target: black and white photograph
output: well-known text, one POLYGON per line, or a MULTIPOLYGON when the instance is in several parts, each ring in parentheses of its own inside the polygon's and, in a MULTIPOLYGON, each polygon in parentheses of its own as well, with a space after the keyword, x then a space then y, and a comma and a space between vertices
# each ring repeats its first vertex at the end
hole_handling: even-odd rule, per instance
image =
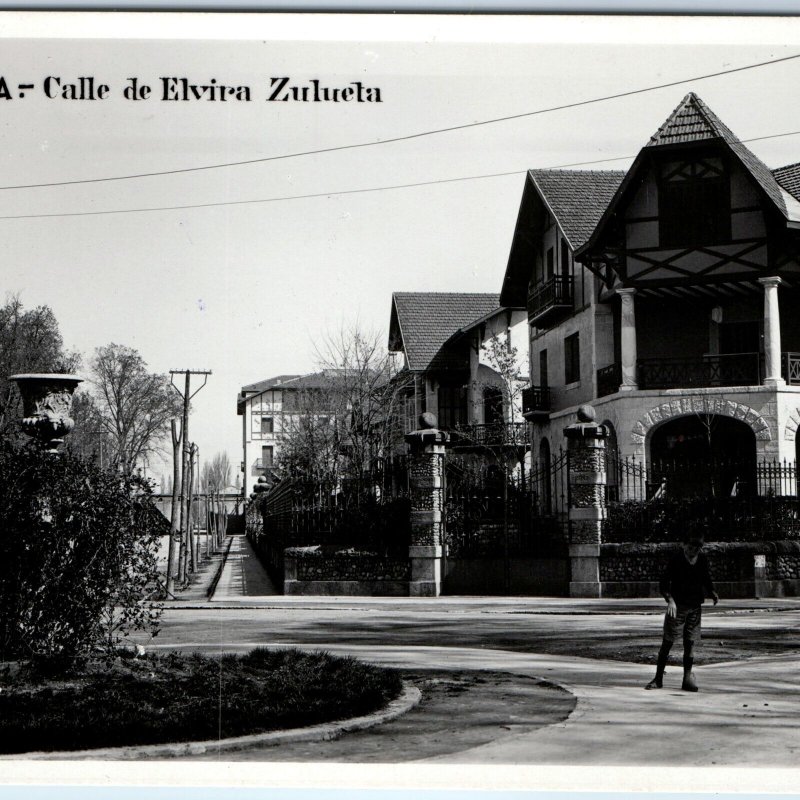
POLYGON ((794 792, 800 751, 800 109, 800 21, 797 17, 0 12, 0 783, 74 782, 284 786, 613 791, 794 792))

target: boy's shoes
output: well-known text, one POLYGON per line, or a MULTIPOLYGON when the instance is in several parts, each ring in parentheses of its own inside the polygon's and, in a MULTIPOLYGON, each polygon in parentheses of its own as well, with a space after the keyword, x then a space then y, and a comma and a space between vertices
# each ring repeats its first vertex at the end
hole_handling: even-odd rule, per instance
POLYGON ((663 679, 657 676, 650 681, 644 688, 648 690, 657 689, 661 689, 663 685, 663 679))
POLYGON ((682 690, 692 692, 698 692, 698 686, 692 672, 684 674, 682 685, 682 690))

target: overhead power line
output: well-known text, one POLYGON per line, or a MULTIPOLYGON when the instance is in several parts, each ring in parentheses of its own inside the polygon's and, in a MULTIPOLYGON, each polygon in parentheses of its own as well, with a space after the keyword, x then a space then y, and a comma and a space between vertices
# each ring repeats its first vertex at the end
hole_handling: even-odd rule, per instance
MULTIPOLYGON (((0 221, 6 220, 93 216, 134 213, 156 212, 271 203, 387 191, 511 176, 525 174, 528 168, 504 172, 457 177, 375 187, 370 187, 346 190, 337 190, 288 196, 234 201, 226 201, 168 206, 74 212, 61 212, 14 215, 0 215, 0 221)), ((634 159, 635 155, 629 155, 543 167, 539 169, 552 170, 634 159)), ((800 130, 740 140, 744 143, 800 135, 800 130)))
POLYGON ((390 138, 277 155, 238 161, 116 176, 0 186, 0 190, 29 189, 138 179, 189 173, 256 164, 307 156, 389 144, 529 117, 590 105, 727 75, 798 59, 800 53, 779 58, 659 84, 651 86, 526 112, 440 128, 390 138))

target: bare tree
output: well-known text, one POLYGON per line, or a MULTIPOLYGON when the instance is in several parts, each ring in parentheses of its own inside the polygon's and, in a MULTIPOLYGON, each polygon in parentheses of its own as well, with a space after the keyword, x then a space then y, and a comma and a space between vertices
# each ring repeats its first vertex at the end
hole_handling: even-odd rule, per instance
POLYGON ((215 455, 210 462, 205 462, 201 474, 201 483, 206 496, 207 517, 208 523, 212 530, 212 536, 215 548, 222 546, 227 530, 227 509, 224 496, 226 488, 230 484, 231 465, 227 452, 220 452, 215 455))
POLYGON ((397 375, 392 367, 394 363, 382 345, 383 336, 376 332, 366 332, 356 327, 342 327, 338 332, 325 338, 317 350, 320 372, 313 386, 295 392, 288 410, 283 410, 280 467, 316 482, 335 482, 343 478, 361 481, 376 459, 391 454, 402 438, 401 413, 403 399, 410 379, 405 374, 397 375))
POLYGON ((169 430, 170 420, 181 414, 180 399, 171 389, 168 378, 163 375, 150 373, 141 355, 133 348, 112 343, 96 350, 91 362, 92 380, 101 428, 108 434, 112 446, 111 463, 123 473, 131 473, 138 464, 147 465, 151 456, 162 453, 162 443, 169 430))

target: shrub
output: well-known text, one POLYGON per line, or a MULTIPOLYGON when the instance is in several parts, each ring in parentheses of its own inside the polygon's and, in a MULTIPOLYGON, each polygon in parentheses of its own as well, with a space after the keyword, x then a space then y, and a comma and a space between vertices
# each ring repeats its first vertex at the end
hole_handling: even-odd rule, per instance
POLYGON ((147 483, 140 478, 103 471, 90 463, 68 454, 48 455, 35 445, 17 446, 7 441, 0 442, 0 642, 3 658, 40 658, 61 664, 89 654, 94 647, 110 652, 131 630, 148 630, 155 636, 161 607, 152 601, 159 577, 157 567, 158 532, 147 483))

